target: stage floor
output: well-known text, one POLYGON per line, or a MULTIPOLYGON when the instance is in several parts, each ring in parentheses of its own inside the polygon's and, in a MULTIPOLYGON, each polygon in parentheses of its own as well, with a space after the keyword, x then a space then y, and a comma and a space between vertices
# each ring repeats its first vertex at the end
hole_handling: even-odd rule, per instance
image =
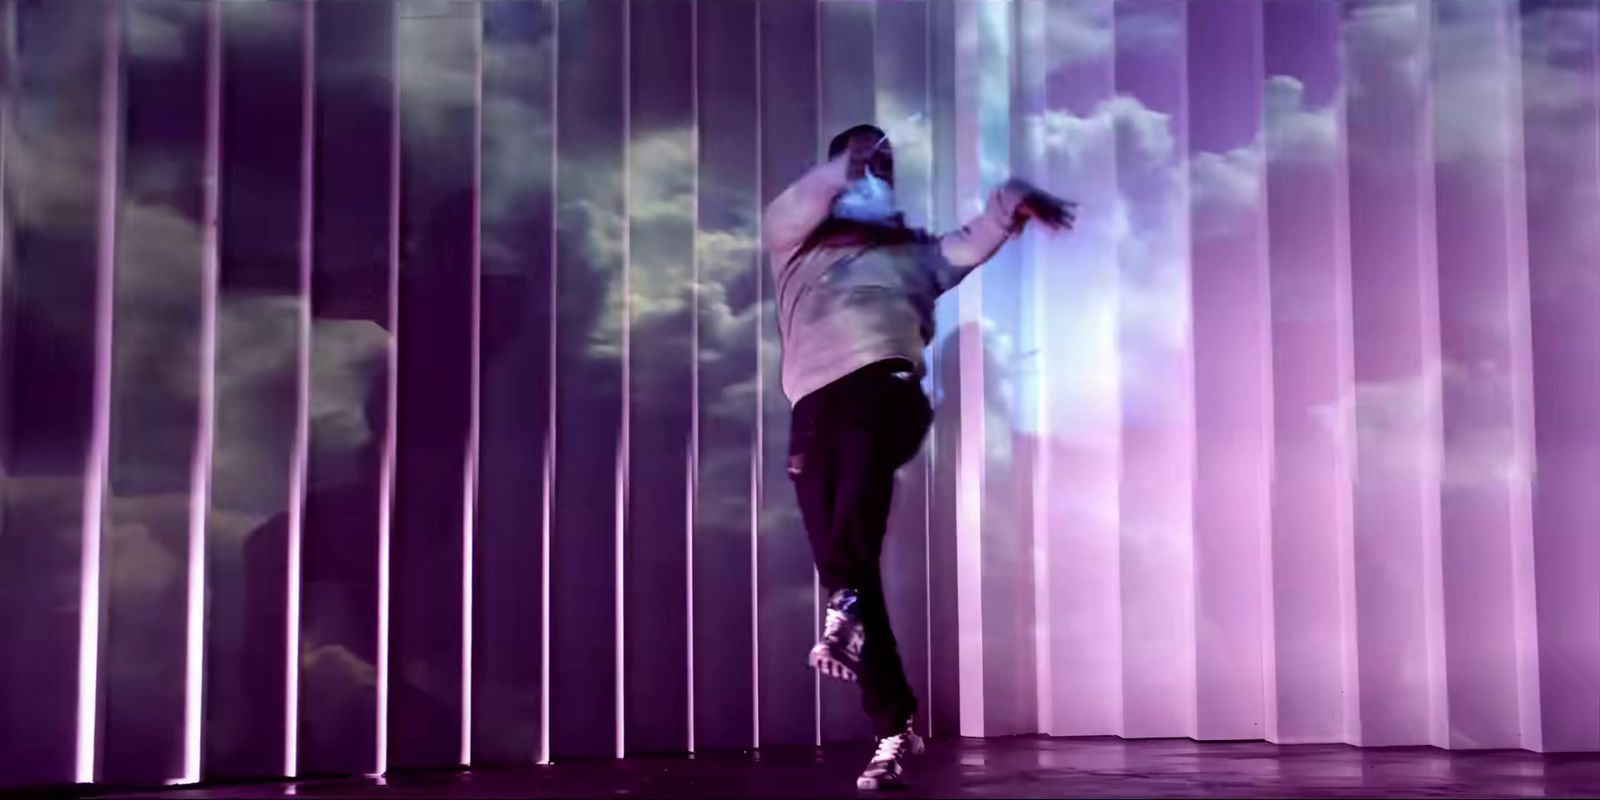
MULTIPOLYGON (((1025 737, 932 742, 928 753, 912 765, 913 788, 894 797, 1040 798, 1045 797, 1493 797, 1600 796, 1600 756, 1543 756, 1519 751, 1449 752, 1428 748, 1360 749, 1339 745, 1276 746, 1263 743, 1197 743, 1186 740, 1055 739, 1025 737)), ((822 748, 776 748, 754 753, 723 753, 684 757, 639 757, 616 761, 575 762, 544 766, 480 768, 455 772, 400 773, 384 779, 348 779, 176 789, 153 794, 121 794, 108 796, 199 799, 299 796, 358 798, 596 797, 601 796, 759 798, 856 796, 854 777, 869 753, 865 744, 822 748)))

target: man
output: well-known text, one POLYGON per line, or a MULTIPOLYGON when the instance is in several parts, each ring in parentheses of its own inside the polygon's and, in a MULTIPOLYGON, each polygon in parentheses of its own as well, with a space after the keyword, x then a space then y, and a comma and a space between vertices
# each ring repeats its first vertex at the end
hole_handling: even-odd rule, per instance
POLYGON ((764 237, 774 271, 783 357, 781 382, 793 407, 789 467, 822 585, 830 592, 822 636, 810 653, 810 665, 826 676, 859 682, 877 741, 876 753, 856 784, 862 789, 886 788, 903 783, 905 757, 921 752, 925 744, 910 725, 918 704, 904 674, 887 613, 879 567, 896 470, 917 453, 933 414, 920 386, 924 349, 932 339, 934 301, 994 254, 1002 244, 1035 219, 1054 229, 1071 228, 1072 205, 1015 179, 992 192, 985 212, 957 231, 940 236, 907 227, 893 200, 893 154, 885 133, 872 125, 861 125, 842 132, 829 143, 829 160, 805 174, 771 203, 764 216, 764 237))

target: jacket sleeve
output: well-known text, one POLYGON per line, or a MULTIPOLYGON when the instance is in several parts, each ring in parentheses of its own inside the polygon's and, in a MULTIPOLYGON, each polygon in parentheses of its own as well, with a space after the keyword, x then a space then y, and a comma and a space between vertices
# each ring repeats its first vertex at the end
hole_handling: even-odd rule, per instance
POLYGON ((787 259, 803 244, 808 236, 830 215, 833 202, 848 183, 847 173, 849 161, 848 153, 813 168, 788 187, 769 204, 763 218, 763 244, 775 259, 787 259))
POLYGON ((939 280, 941 292, 953 288, 973 270, 989 260, 1002 244, 1021 230, 1021 226, 1015 222, 1017 208, 1022 199, 1022 190, 1016 185, 1009 183, 997 188, 991 193, 983 212, 960 228, 939 237, 939 247, 945 266, 939 280))

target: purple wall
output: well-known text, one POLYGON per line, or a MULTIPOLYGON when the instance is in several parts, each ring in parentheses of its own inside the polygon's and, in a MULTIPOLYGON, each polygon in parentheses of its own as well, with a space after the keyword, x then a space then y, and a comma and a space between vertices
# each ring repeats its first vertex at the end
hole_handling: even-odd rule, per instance
POLYGON ((1600 6, 1590 0, 1012 0, 699 0, 38 3, 0 0, 4 101, 0 103, 0 481, 0 784, 169 781, 337 773, 855 740, 868 735, 853 690, 819 681, 803 667, 820 600, 785 470, 788 418, 759 212, 845 125, 875 120, 896 138, 900 201, 916 224, 957 226, 1008 173, 1033 178, 1083 203, 1074 236, 1026 235, 940 304, 927 384, 940 413, 923 455, 901 472, 886 559, 891 607, 925 727, 937 735, 1048 734, 1600 751, 1600 347, 1593 326, 1600 309, 1600 6))

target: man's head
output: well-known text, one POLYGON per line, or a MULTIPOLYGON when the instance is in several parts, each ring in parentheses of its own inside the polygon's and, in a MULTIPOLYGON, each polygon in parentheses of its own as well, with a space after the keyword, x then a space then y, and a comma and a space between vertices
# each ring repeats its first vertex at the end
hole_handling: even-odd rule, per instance
POLYGON ((847 174, 850 182, 835 200, 832 212, 835 217, 859 222, 899 224, 901 220, 893 198, 893 159, 891 146, 882 130, 873 125, 856 125, 834 137, 829 146, 830 160, 848 152, 850 159, 847 174))
POLYGON ((863 176, 857 170, 866 168, 892 186, 894 182, 893 150, 886 134, 878 127, 868 124, 859 124, 836 135, 830 142, 827 156, 830 160, 849 150, 854 156, 850 178, 854 179, 863 176))

